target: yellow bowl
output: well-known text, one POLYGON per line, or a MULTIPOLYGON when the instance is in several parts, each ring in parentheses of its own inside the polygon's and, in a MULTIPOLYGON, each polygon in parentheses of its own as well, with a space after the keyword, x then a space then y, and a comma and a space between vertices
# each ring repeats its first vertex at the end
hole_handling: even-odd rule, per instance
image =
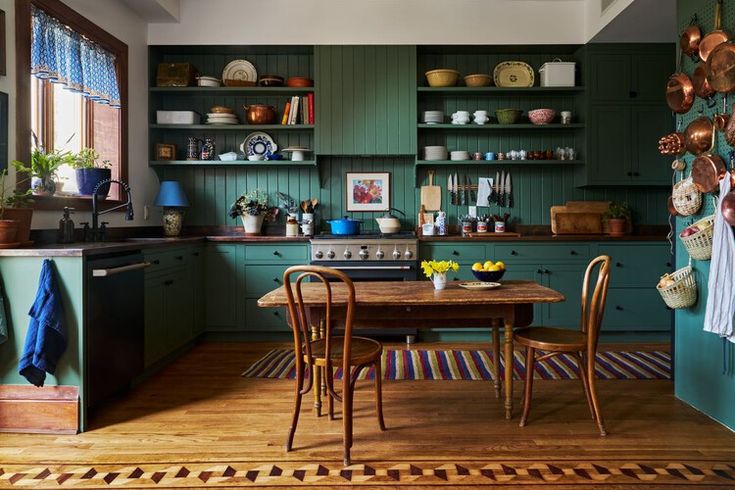
POLYGON ((451 69, 436 69, 425 72, 425 76, 430 87, 448 87, 455 86, 459 77, 459 72, 451 69))
POLYGON ((489 74, 472 74, 464 76, 464 80, 467 87, 482 87, 491 85, 492 78, 489 74))

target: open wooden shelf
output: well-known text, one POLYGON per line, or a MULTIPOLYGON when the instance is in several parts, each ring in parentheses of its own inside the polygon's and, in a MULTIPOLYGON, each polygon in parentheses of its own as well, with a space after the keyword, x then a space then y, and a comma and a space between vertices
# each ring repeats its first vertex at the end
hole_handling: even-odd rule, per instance
POLYGON ((150 93, 160 93, 173 94, 177 93, 194 95, 201 94, 240 95, 296 95, 314 92, 314 87, 218 87, 208 87, 191 86, 187 87, 149 87, 150 93))
POLYGON ((317 166, 316 160, 293 161, 289 160, 275 160, 253 161, 244 160, 228 161, 212 160, 208 161, 168 160, 149 161, 149 166, 158 167, 208 167, 217 166, 240 167, 313 167, 317 166))
POLYGON ((474 165, 482 165, 484 164, 492 166, 513 165, 531 165, 535 166, 542 165, 581 165, 585 163, 584 160, 513 160, 508 159, 504 160, 463 160, 459 161, 451 160, 417 160, 415 166, 451 166, 474 165))
POLYGON ((150 129, 168 129, 191 130, 220 131, 250 131, 265 130, 276 131, 313 130, 315 125, 282 125, 278 124, 262 125, 239 124, 235 125, 219 124, 150 124, 150 129))
POLYGON ((426 87, 420 86, 416 89, 421 93, 448 94, 473 95, 528 94, 572 93, 571 94, 583 92, 585 88, 581 86, 569 87, 497 87, 493 86, 485 87, 468 87, 464 86, 448 87, 426 87))
POLYGON ((476 130, 494 131, 497 130, 537 130, 541 131, 545 130, 574 129, 584 128, 586 126, 582 123, 562 124, 553 124, 537 125, 529 123, 507 124, 497 124, 491 123, 482 125, 470 123, 464 125, 446 124, 432 124, 420 123, 417 125, 419 129, 427 129, 440 130, 438 129, 467 131, 476 130))

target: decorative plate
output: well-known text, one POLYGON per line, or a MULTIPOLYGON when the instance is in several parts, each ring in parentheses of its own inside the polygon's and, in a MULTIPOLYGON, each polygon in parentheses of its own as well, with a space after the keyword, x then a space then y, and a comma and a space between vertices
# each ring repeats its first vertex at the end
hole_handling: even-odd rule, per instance
POLYGON ((535 76, 533 68, 525 62, 517 61, 506 61, 500 63, 494 68, 493 75, 494 82, 497 87, 530 87, 534 86, 535 76))
POLYGON ((255 85, 258 79, 257 72, 253 64, 245 60, 233 60, 225 66, 222 75, 222 80, 234 80, 251 83, 255 85))
POLYGON ((470 290, 488 290, 497 288, 501 286, 501 283, 495 282, 485 282, 476 281, 472 282, 467 282, 459 283, 458 285, 463 288, 470 290))
POLYGON ((240 146, 241 151, 247 156, 254 155, 262 155, 264 156, 275 153, 278 149, 278 147, 273 139, 267 133, 258 131, 249 134, 240 146))

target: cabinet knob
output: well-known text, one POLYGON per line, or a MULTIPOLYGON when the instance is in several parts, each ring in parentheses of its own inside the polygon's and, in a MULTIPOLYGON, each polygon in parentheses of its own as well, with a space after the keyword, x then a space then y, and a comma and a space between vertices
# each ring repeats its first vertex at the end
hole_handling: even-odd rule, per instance
POLYGON ((623 267, 622 266, 622 263, 620 262, 616 262, 615 266, 619 268, 623 267))
POLYGON ((280 316, 280 313, 278 311, 274 311, 273 314, 275 316, 280 316))
POLYGON ((627 176, 632 177, 633 175, 633 173, 629 171, 628 173, 627 171, 627 176))
POLYGON ((199 252, 195 252, 194 251, 193 256, 197 257, 201 254, 199 252))
POLYGON ((630 91, 629 93, 629 97, 632 98, 637 98, 638 94, 637 91, 630 91))
POLYGON ((273 280, 273 282, 277 283, 281 282, 280 281, 278 277, 274 277, 273 280))
POLYGON ((511 250, 510 254, 514 256, 518 255, 517 251, 513 250, 511 250))
POLYGON ((155 265, 156 265, 160 264, 160 260, 158 259, 156 259, 151 262, 155 265))
POLYGON ((666 267, 671 267, 672 265, 672 263, 670 262, 666 262, 666 267))
POLYGON ((163 282, 164 286, 168 286, 172 285, 174 281, 172 280, 167 280, 163 282))
POLYGON ((635 177, 639 177, 640 175, 640 173, 638 172, 633 172, 633 176, 635 177))
POLYGON ((537 274, 543 274, 543 270, 541 269, 537 269, 537 274))
POLYGON ((575 250, 571 250, 570 253, 570 255, 577 255, 577 252, 575 250))
POLYGON ((551 274, 551 271, 547 269, 544 269, 543 273, 544 272, 546 274, 551 274))
POLYGON ((274 256, 281 256, 281 254, 278 250, 274 250, 273 253, 274 256))
POLYGON ((459 278, 457 277, 455 277, 451 280, 455 281, 459 281, 459 278))
POLYGON ((176 259, 177 260, 181 261, 185 258, 182 256, 177 256, 175 257, 176 259))
POLYGON ((615 309, 619 311, 622 311, 623 309, 623 307, 619 305, 616 305, 615 309))
POLYGON ((455 250, 453 250, 452 253, 452 255, 457 256, 459 255, 459 252, 455 250))

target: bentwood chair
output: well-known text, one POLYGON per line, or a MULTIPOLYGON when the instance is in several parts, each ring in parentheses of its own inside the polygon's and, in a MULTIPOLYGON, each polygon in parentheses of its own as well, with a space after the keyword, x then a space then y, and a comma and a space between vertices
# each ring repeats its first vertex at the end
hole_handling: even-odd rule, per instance
POLYGON ((568 353, 573 355, 579 368, 579 372, 592 418, 597 424, 601 436, 606 436, 606 432, 595 386, 595 361, 600 327, 604 312, 609 280, 610 257, 602 255, 592 260, 587 267, 584 277, 582 288, 580 329, 576 330, 546 327, 533 327, 520 329, 514 333, 514 341, 526 347, 525 379, 523 411, 520 423, 521 428, 526 425, 530 410, 535 362, 543 360, 559 354, 568 353), (589 283, 594 269, 599 266, 597 276, 591 298, 589 298, 589 283))
POLYGON ((351 279, 341 271, 327 267, 302 265, 290 267, 284 272, 283 281, 288 302, 288 311, 294 338, 296 357, 296 393, 292 422, 289 430, 285 449, 290 452, 297 425, 303 395, 307 394, 311 389, 320 390, 320 374, 324 372, 325 386, 330 420, 334 418, 334 401, 342 402, 344 463, 349 466, 353 431, 353 397, 355 384, 361 370, 374 365, 375 380, 376 410, 380 429, 385 430, 382 409, 382 374, 381 365, 382 345, 373 339, 352 336, 353 320, 355 305, 355 290, 351 279), (303 286, 306 279, 318 279, 325 292, 324 313, 324 335, 320 339, 310 340, 310 320, 303 302, 303 286), (346 305, 333 306, 333 291, 338 287, 346 288, 346 305), (342 367, 342 384, 341 395, 334 390, 334 367, 342 367), (305 367, 311 367, 308 386, 304 387, 305 367), (344 325, 343 335, 334 335, 337 325, 344 325), (297 275, 295 282, 291 283, 291 275, 297 275))

